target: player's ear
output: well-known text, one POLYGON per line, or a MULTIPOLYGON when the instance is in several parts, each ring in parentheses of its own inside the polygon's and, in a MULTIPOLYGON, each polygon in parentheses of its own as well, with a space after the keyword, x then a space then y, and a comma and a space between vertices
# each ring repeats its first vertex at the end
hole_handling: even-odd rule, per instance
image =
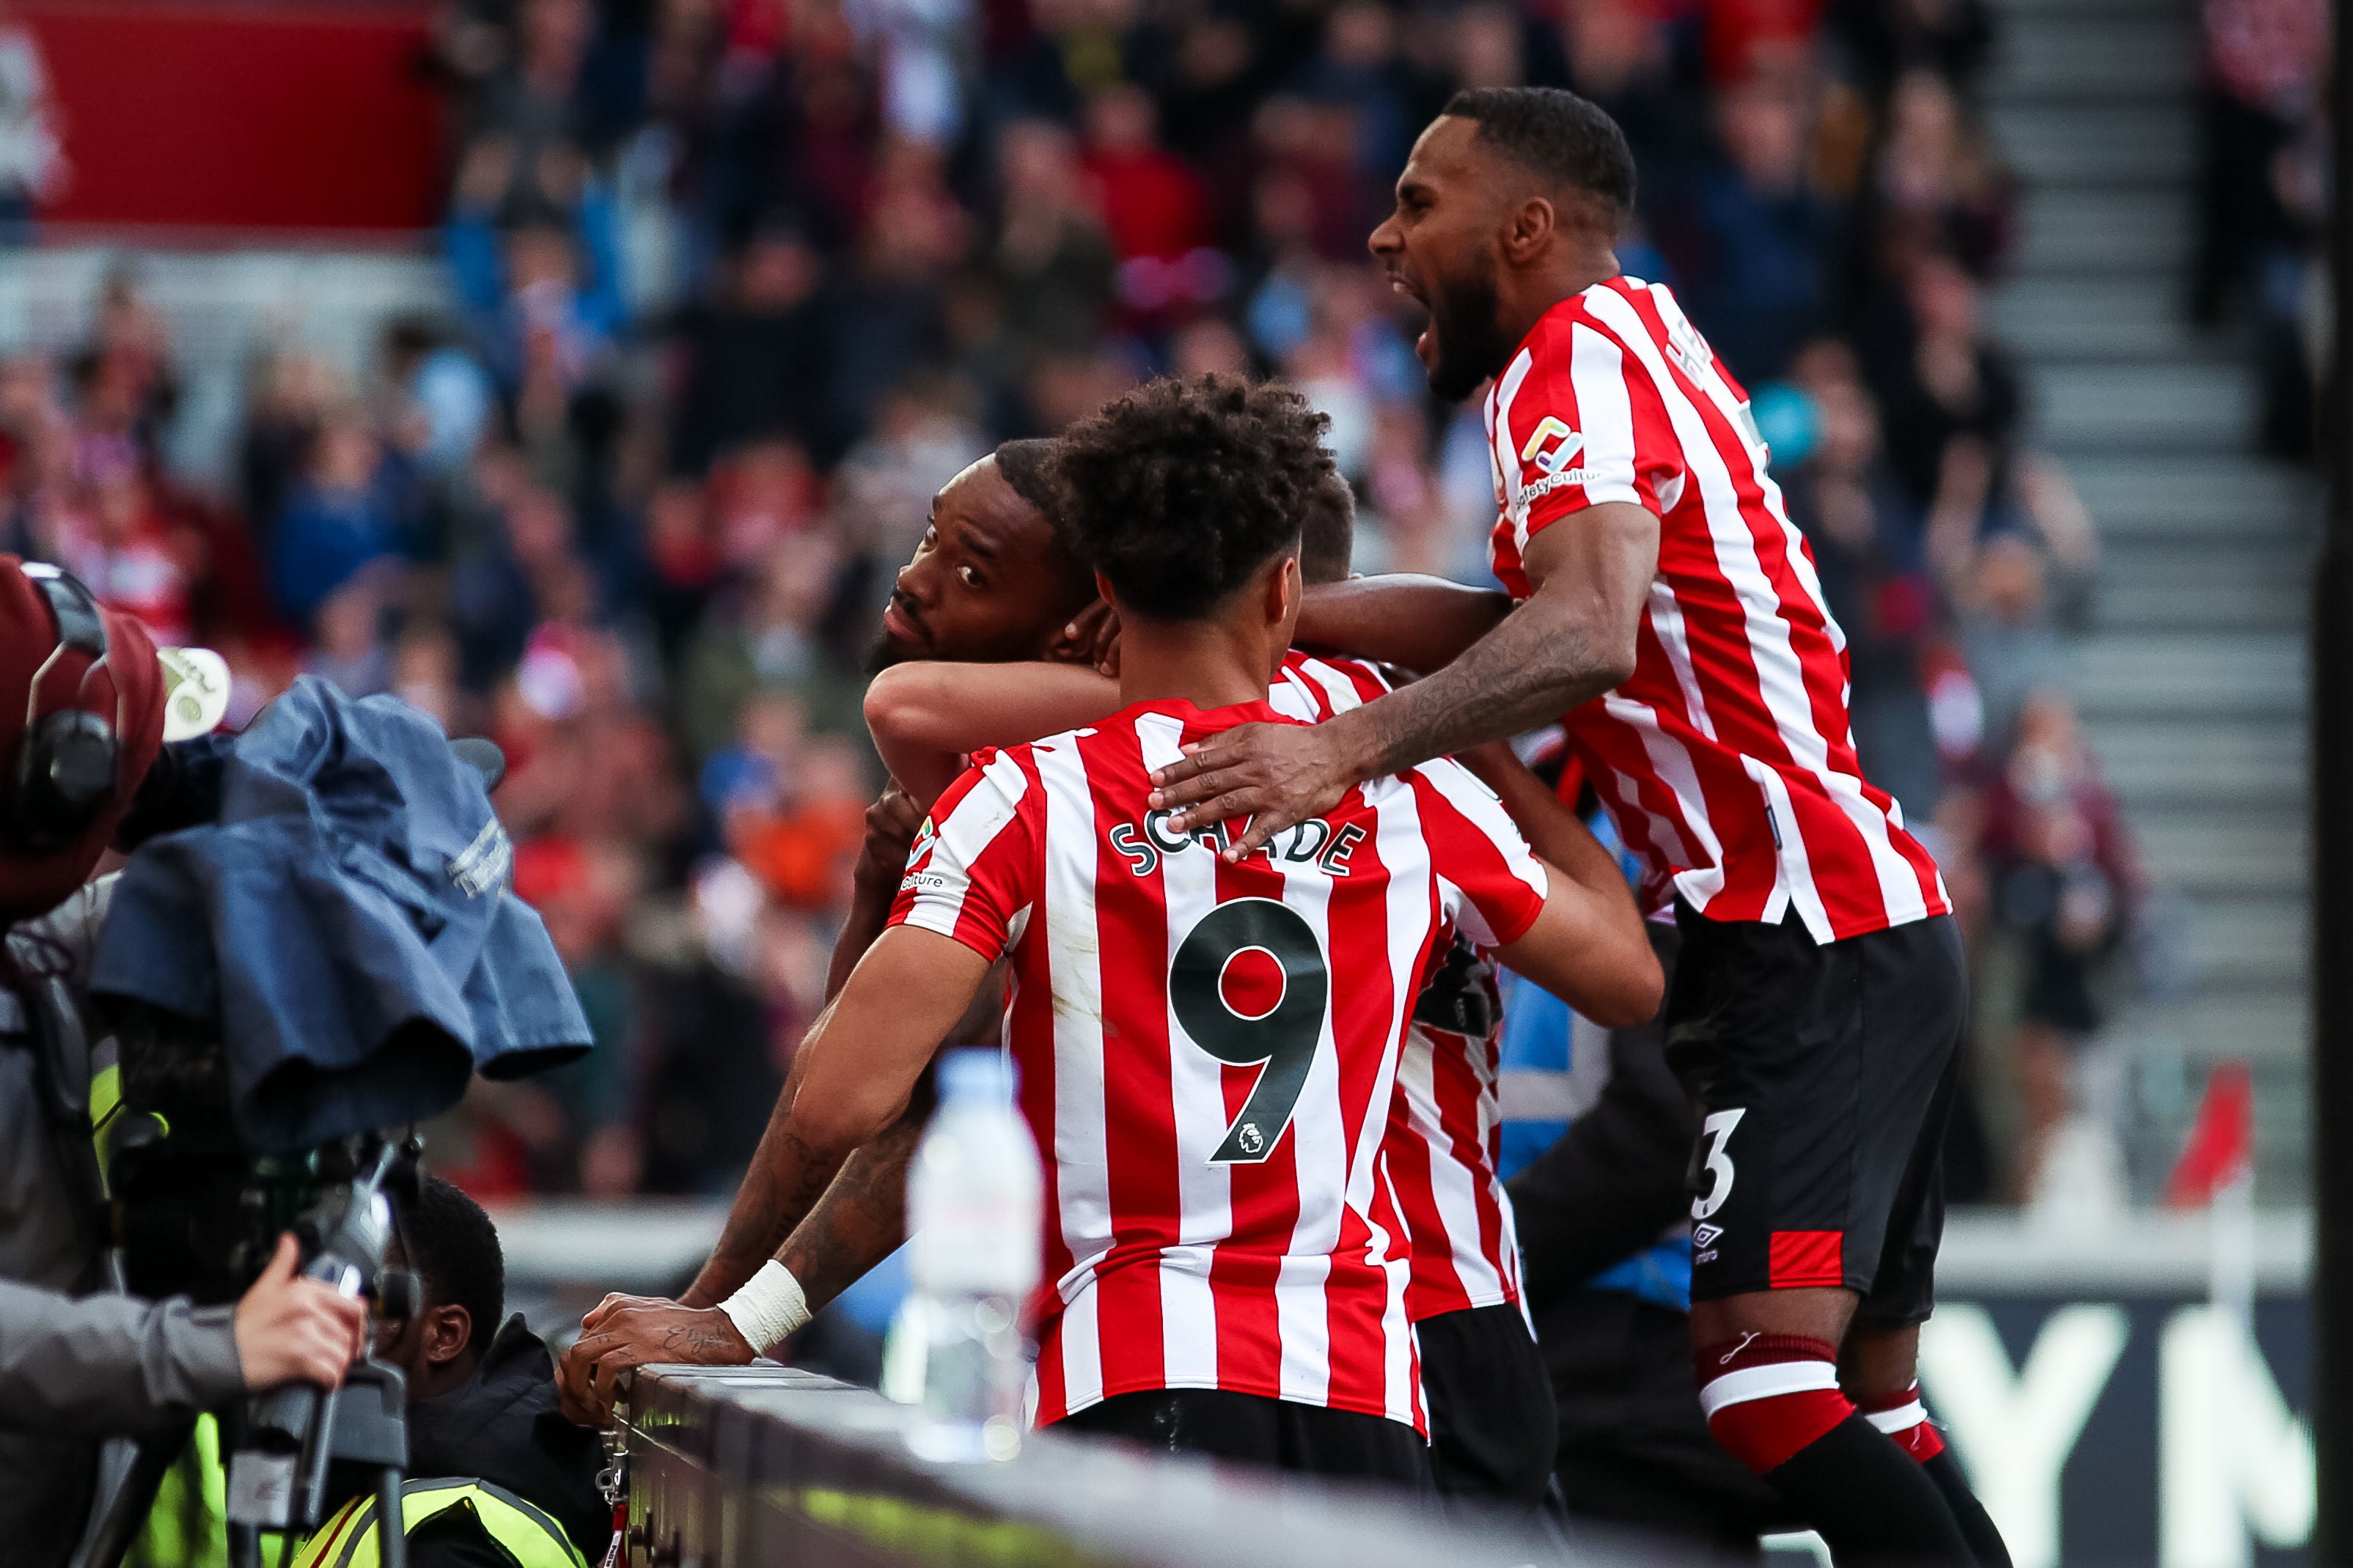
POLYGON ((1531 261, 1546 247, 1560 225, 1560 215, 1551 198, 1532 195, 1508 210, 1502 236, 1502 247, 1506 260, 1516 265, 1531 261))
POLYGON ((1288 628, 1293 622, 1303 594, 1303 582, 1297 555, 1295 552, 1278 558, 1275 570, 1268 575, 1263 606, 1267 624, 1288 628))

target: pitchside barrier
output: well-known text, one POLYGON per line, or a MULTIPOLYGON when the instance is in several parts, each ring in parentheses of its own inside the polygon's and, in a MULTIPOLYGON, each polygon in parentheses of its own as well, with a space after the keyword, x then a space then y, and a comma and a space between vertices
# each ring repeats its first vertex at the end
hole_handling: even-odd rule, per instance
POLYGON ((1630 1542, 1583 1531, 1555 1539, 1420 1509, 1388 1493, 1159 1455, 1116 1441, 1036 1433, 1010 1462, 945 1466, 915 1458, 905 1441, 914 1413, 871 1392, 794 1369, 756 1364, 748 1368, 641 1368, 631 1385, 627 1425, 631 1526, 625 1551, 631 1568, 1218 1568, 1240 1563, 1285 1568, 1505 1568, 1555 1563, 1651 1568, 1671 1560, 1630 1542))
MULTIPOLYGON (((2267 1568, 2302 1562, 2316 1500, 2308 1421, 2310 1215, 2270 1210, 2237 1223, 2141 1211, 2055 1224, 1982 1210, 1953 1215, 1938 1275, 1939 1308, 1922 1333, 1922 1377, 1927 1404, 2005 1535, 2019 1568, 2267 1568)), ((986 1555, 985 1535, 954 1534, 956 1555, 910 1552, 778 1558, 814 1563, 1167 1563, 1191 1568, 1250 1560, 1292 1568, 1326 1561, 1364 1568, 1390 1563, 1513 1562, 1461 1555, 1450 1531, 1444 1553, 1424 1556, 1413 1522, 1374 1512, 1368 1534, 1346 1521, 1367 1504, 1299 1501, 1227 1473, 1191 1470, 1151 1494, 1161 1461, 1066 1457, 1050 1432, 1003 1476, 946 1477, 887 1453, 901 1414, 874 1397, 782 1372, 744 1372, 754 1384, 709 1399, 765 1411, 784 1426, 763 1453, 825 1455, 818 1507, 856 1517, 864 1530, 948 1528, 920 1510, 944 1495, 966 1500, 965 1518, 1037 1522, 1001 1510, 1041 1484, 1060 1524, 1117 1528, 1147 1517, 1130 1496, 1183 1498, 1166 1524, 1154 1512, 1143 1543, 1185 1542, 1183 1555, 1121 1556, 1091 1535, 1068 1535, 1064 1556, 986 1555), (1324 1532, 1346 1547, 1316 1556, 1324 1532)), ((512 1300, 539 1328, 563 1337, 603 1289, 674 1289, 707 1252, 723 1213, 713 1206, 549 1205, 500 1214, 512 1300)), ((688 1380, 669 1372, 649 1377, 640 1442, 668 1454, 666 1433, 683 1425, 688 1380)), ((733 1426, 702 1418, 706 1446, 733 1426)), ((726 1506, 748 1508, 764 1480, 726 1506)), ((641 1479, 673 1461, 649 1458, 641 1479)), ((820 1524, 801 1506, 805 1532, 820 1524)))

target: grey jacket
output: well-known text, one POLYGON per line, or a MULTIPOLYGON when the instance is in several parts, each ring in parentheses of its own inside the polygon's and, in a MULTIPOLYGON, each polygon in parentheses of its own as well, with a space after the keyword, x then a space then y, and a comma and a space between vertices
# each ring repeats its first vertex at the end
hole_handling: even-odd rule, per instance
MULTIPOLYGON (((243 1388, 228 1307, 195 1310, 184 1299, 153 1302, 99 1291, 103 1280, 100 1239, 74 1197, 88 1179, 68 1162, 95 1159, 86 1145, 58 1135, 42 1112, 37 1072, 20 998, 0 990, 0 1560, 31 1568, 66 1563, 85 1531, 95 1487, 101 1438, 142 1435, 227 1401, 243 1388)), ((72 977, 82 976, 111 889, 111 879, 81 891, 53 913, 9 931, 9 950, 26 963, 65 962, 72 977)))

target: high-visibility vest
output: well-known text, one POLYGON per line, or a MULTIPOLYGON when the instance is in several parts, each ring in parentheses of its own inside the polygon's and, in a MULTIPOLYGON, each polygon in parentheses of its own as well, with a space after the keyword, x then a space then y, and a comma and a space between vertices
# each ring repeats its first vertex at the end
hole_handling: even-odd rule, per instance
MULTIPOLYGON (((467 1509, 495 1543, 521 1568, 586 1568, 583 1557, 550 1515, 509 1491, 484 1480, 463 1479, 424 1479, 408 1480, 401 1488, 402 1531, 412 1534, 422 1523, 453 1509, 467 1509)), ((379 1568, 377 1503, 373 1492, 350 1500, 325 1521, 295 1558, 296 1568, 379 1568)))

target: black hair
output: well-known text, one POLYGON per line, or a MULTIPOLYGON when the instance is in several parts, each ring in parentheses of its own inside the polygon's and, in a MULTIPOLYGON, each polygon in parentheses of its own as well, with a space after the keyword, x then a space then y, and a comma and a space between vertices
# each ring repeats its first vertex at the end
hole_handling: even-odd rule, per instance
POLYGON ((1048 469, 1060 501, 1055 514, 1074 553, 1110 580, 1124 609, 1150 620, 1200 620, 1275 556, 1299 549, 1303 521, 1334 466, 1321 441, 1329 421, 1293 389, 1215 375, 1156 379, 1117 398, 1060 437, 1048 469))
POLYGON ((1020 499, 1050 519, 1056 511, 1057 499, 1046 473, 1054 450, 1054 441, 1043 438, 1023 438, 1001 442, 993 453, 1000 476, 1020 499))
POLYGON ((1592 101, 1567 89, 1544 87, 1503 87, 1461 89, 1447 102, 1442 114, 1476 122, 1480 137, 1528 170, 1599 199, 1620 224, 1632 214, 1636 191, 1635 160, 1621 129, 1609 113, 1592 101))
POLYGON ((400 1214, 399 1234, 409 1266, 419 1277, 427 1304, 456 1305, 465 1308, 472 1320, 467 1349, 477 1353, 485 1350, 501 1323, 504 1307, 503 1255, 494 1224, 478 1203, 445 1179, 426 1173, 420 1175, 418 1195, 400 1214))
POLYGON ((1067 534, 1057 521, 1060 501, 1051 479, 1050 467, 1057 443, 1048 438, 1021 438, 1001 442, 993 452, 999 475, 1018 498, 1049 520, 1058 570, 1064 595, 1073 612, 1095 599, 1096 591, 1091 569, 1072 552, 1067 534))
POLYGON ((1303 579, 1310 584, 1345 580, 1351 572, 1356 498, 1349 482, 1334 467, 1314 488, 1302 519, 1300 563, 1303 579))

